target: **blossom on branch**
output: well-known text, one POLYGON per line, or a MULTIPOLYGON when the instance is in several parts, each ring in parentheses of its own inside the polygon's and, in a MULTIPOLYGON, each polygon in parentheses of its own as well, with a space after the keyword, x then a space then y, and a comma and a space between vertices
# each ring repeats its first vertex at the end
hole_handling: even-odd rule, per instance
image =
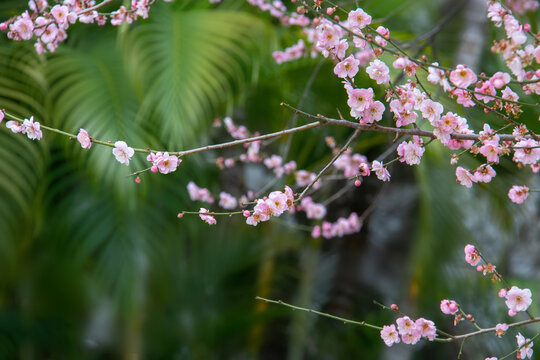
POLYGON ((130 160, 134 154, 134 149, 128 146, 126 142, 122 141, 116 141, 114 145, 115 145, 115 147, 112 151, 117 161, 123 164, 128 165, 129 165, 130 160))

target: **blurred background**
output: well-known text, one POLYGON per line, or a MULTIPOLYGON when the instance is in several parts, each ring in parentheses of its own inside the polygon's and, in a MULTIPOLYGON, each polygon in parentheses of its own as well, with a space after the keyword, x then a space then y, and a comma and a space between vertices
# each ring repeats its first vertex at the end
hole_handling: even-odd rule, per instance
MULTIPOLYGON (((249 190, 279 190, 295 183, 292 175, 267 186, 272 174, 261 164, 245 164, 221 172, 214 163, 218 156, 235 156, 240 148, 188 157, 173 175, 143 175, 140 186, 125 175, 146 167, 143 156, 136 156, 128 168, 117 163, 108 148, 81 149, 77 142, 46 132, 39 143, 0 127, 0 359, 456 359, 461 344, 384 345, 377 332, 254 300, 258 295, 381 326, 395 321, 395 316, 372 302, 396 303, 407 315, 432 319, 439 328, 456 334, 474 330, 471 324, 460 323, 454 330, 453 319, 440 313, 439 300, 453 297, 485 327, 509 321, 503 301, 496 296, 501 284, 495 284, 464 262, 463 245, 473 243, 512 284, 540 292, 540 203, 534 193, 521 207, 508 201, 507 192, 512 184, 540 187, 539 180, 504 159, 496 169, 498 176, 490 183, 467 189, 455 182, 454 168, 449 165, 451 152, 435 143, 430 145, 420 166, 393 165, 388 185, 371 178, 328 203, 328 221, 373 207, 360 233, 330 240, 312 238, 306 228, 314 225, 301 214, 285 216, 254 228, 246 225, 242 217, 221 217, 212 228, 195 216, 176 219, 176 213, 205 206, 191 201, 185 187, 190 180, 211 190, 215 197, 223 190, 238 196, 249 190)), ((232 116, 237 124, 265 133, 283 129, 294 121, 290 112, 278 105, 283 101, 310 112, 336 117, 347 112, 345 93, 329 60, 305 58, 277 66, 270 54, 296 43, 301 33, 297 28, 283 28, 276 19, 241 0, 225 0, 217 6, 204 1, 178 1, 153 5, 149 19, 127 27, 77 25, 70 28, 68 40, 53 54, 38 56, 30 43, 11 42, 3 32, 0 39, 0 107, 22 117, 34 116, 41 123, 75 133, 82 127, 99 140, 125 140, 132 146, 181 150, 230 140, 223 128, 212 127, 214 117, 232 116)), ((478 72, 505 71, 503 62, 489 51, 492 40, 505 36, 485 21, 485 1, 409 0, 357 1, 375 20, 381 20, 411 54, 424 54, 448 67, 464 61, 478 72)), ((299 168, 317 172, 332 158, 324 136, 334 136, 339 146, 352 131, 325 127, 294 135, 287 153, 287 137, 268 144, 264 151, 296 160, 299 168)), ((464 343, 462 359, 502 356, 515 349, 515 329, 500 340, 489 334, 464 343)), ((353 149, 373 160, 386 151, 394 139, 382 134, 361 133, 353 149)), ((439 98, 447 109, 466 117, 477 132, 488 118, 480 109, 462 108, 443 96, 439 98)), ((24 11, 27 1, 3 0, 0 4, 1 21, 24 11)), ((323 202, 348 184, 335 180, 313 194, 314 201, 323 202)), ((520 120, 538 132, 538 108, 527 108, 520 120)), ((519 16, 537 31, 538 11, 519 16)), ((538 325, 519 330, 529 338, 538 333, 538 325)), ((468 167, 479 165, 481 160, 472 157, 461 160, 468 167)), ((373 86, 365 74, 358 76, 357 83, 373 86)), ((538 303, 535 298, 530 312, 538 316, 538 303)), ((355 1, 337 2, 352 10, 355 1)), ((495 126, 503 126, 502 120, 489 116, 495 126)), ((524 101, 537 102, 539 98, 523 96, 524 101)), ((376 96, 384 97, 384 89, 378 87, 376 96)), ((382 123, 391 124, 387 113, 382 123)))

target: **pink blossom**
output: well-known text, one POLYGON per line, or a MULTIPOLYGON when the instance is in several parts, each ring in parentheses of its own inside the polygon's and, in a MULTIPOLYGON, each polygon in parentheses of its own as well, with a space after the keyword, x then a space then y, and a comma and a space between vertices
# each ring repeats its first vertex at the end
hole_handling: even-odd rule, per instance
POLYGON ((514 314, 521 311, 526 311, 532 302, 532 294, 530 289, 521 289, 515 286, 514 286, 506 293, 506 299, 505 303, 509 310, 509 315, 511 310, 514 314))
POLYGON ((326 214, 326 208, 324 205, 316 203, 312 201, 311 197, 306 197, 302 199, 301 204, 302 209, 306 212, 306 217, 309 219, 323 219, 326 214))
POLYGON ((211 215, 205 215, 205 213, 209 213, 209 210, 208 210, 204 208, 200 208, 199 213, 200 218, 205 222, 210 225, 214 225, 217 223, 215 218, 211 215))
POLYGON ((33 37, 34 23, 27 17, 23 17, 25 18, 20 18, 10 25, 10 31, 16 34, 16 41, 17 37, 23 40, 28 40, 33 37))
POLYGON ((410 333, 400 335, 403 342, 403 343, 413 345, 417 343, 420 340, 421 336, 420 332, 416 330, 410 333))
POLYGON ((470 171, 460 166, 458 166, 456 170, 456 181, 457 181, 462 185, 467 187, 468 188, 472 187, 472 183, 477 181, 474 177, 470 172, 470 171))
POLYGON ((311 233, 312 238, 317 238, 321 236, 321 227, 318 225, 316 225, 313 229, 311 233))
POLYGON ((383 166, 383 163, 376 160, 375 159, 372 163, 371 170, 374 171, 378 179, 382 181, 389 181, 391 176, 387 169, 383 166))
POLYGON ((361 113, 369 107, 373 101, 373 96, 374 94, 371 88, 366 89, 362 89, 347 87, 348 99, 347 104, 351 107, 351 112, 354 111, 356 116, 353 117, 358 117, 361 113))
POLYGON ((501 95, 503 99, 511 101, 518 101, 520 97, 507 86, 506 87, 503 91, 502 89, 501 95))
POLYGON ((378 59, 377 59, 370 63, 370 65, 365 69, 370 78, 374 80, 379 84, 387 84, 390 80, 389 69, 385 63, 378 59))
POLYGON ((384 325, 382 330, 380 331, 380 335, 383 340, 387 346, 391 346, 395 343, 399 343, 400 339, 396 330, 395 325, 391 324, 392 325, 384 325))
POLYGON ((16 121, 7 121, 6 123, 6 127, 12 131, 14 133, 18 133, 20 132, 24 134, 26 133, 26 129, 22 122, 16 121))
POLYGON ((528 187, 524 186, 519 186, 515 185, 509 190, 508 194, 508 198, 509 197, 511 201, 517 204, 521 204, 527 199, 529 190, 528 187))
POLYGON ((58 24, 62 25, 63 24, 67 21, 67 16, 69 12, 69 10, 67 6, 56 5, 51 9, 51 13, 58 24))
POLYGON ((441 301, 440 306, 442 313, 450 315, 454 315, 459 309, 458 305, 457 304, 454 300, 449 300, 445 299, 441 301))
POLYGON ((486 165, 484 164, 477 168, 474 174, 474 178, 479 182, 483 182, 486 183, 490 182, 492 178, 496 176, 496 172, 495 171, 490 165, 486 165))
POLYGON ((368 108, 364 111, 359 119, 359 123, 363 125, 371 124, 376 121, 380 121, 383 116, 385 108, 384 104, 380 101, 375 101, 370 104, 368 108))
POLYGON ((534 344, 535 343, 529 340, 531 339, 525 339, 525 337, 520 333, 519 332, 516 336, 517 344, 519 348, 518 356, 516 356, 520 359, 532 358, 533 353, 533 349, 532 348, 534 344))
POLYGON ((496 72, 489 80, 490 83, 497 89, 501 89, 502 87, 510 82, 510 76, 508 73, 500 72, 496 72))
POLYGON ((41 36, 41 41, 46 44, 51 43, 56 39, 58 32, 58 28, 56 24, 52 23, 45 28, 45 30, 41 36))
POLYGON ((419 331, 421 336, 429 340, 429 341, 433 341, 437 335, 436 330, 435 324, 431 321, 423 318, 420 318, 415 321, 415 328, 419 331))
POLYGON ((287 203, 288 199, 286 194, 280 191, 273 191, 268 195, 268 199, 267 201, 271 202, 274 209, 272 216, 278 216, 280 215, 288 209, 288 205, 287 203))
POLYGON ((78 140, 80 144, 83 149, 90 149, 92 145, 91 139, 88 134, 87 131, 81 128, 77 136, 77 140, 78 140))
POLYGON ((486 141, 479 149, 479 153, 480 153, 485 156, 488 162, 493 163, 499 163, 499 151, 497 142, 493 141, 486 141))
POLYGON ((467 244, 464 249, 466 262, 468 263, 472 266, 476 266, 481 260, 481 258, 478 252, 473 245, 467 244))
POLYGON ((533 164, 537 163, 540 159, 540 142, 533 139, 528 139, 526 140, 522 140, 516 143, 514 151, 513 161, 524 164, 533 164))
POLYGON ((477 81, 477 77, 475 73, 464 65, 460 64, 456 68, 456 70, 452 71, 449 78, 452 83, 456 86, 460 88, 466 88, 473 83, 477 81))
POLYGON ((499 290, 498 295, 498 296, 502 298, 502 297, 506 297, 507 291, 507 289, 503 288, 499 290))
POLYGON ((358 72, 359 61, 351 55, 345 59, 337 64, 334 69, 334 73, 340 78, 344 78, 348 77, 353 78, 358 72))
POLYGON ((408 316, 404 316, 397 319, 396 318, 397 327, 398 325, 398 330, 400 335, 413 333, 416 329, 415 324, 408 316))
POLYGON ((201 188, 196 185, 193 181, 190 181, 187 185, 187 189, 191 200, 194 201, 201 201, 209 203, 213 203, 215 199, 211 196, 210 191, 206 188, 201 188))
POLYGON ((496 95, 496 90, 490 82, 486 81, 482 82, 478 82, 474 90, 477 93, 474 93, 474 97, 479 100, 481 100, 485 103, 489 103, 489 102, 494 100, 495 98, 492 96, 496 95), (486 94, 484 95, 481 94, 486 94))
POLYGON ((181 161, 177 156, 173 155, 169 155, 167 151, 158 158, 155 164, 158 168, 159 172, 163 174, 167 174, 176 171, 177 167, 181 161))
POLYGON ((500 323, 496 325, 495 330, 496 328, 495 333, 498 338, 499 337, 503 336, 508 329, 510 327, 505 323, 500 323))
POLYGON ((29 139, 35 140, 39 140, 43 137, 42 132, 40 128, 40 123, 38 122, 34 122, 33 116, 29 119, 25 119, 23 123, 24 128, 25 126, 25 131, 24 131, 29 139))
POLYGON ((409 76, 414 76, 416 73, 416 69, 418 65, 407 58, 403 57, 398 57, 392 64, 394 68, 399 69, 403 69, 404 72, 409 76))
POLYGON ((425 150, 425 149, 422 145, 422 140, 418 136, 414 136, 414 140, 407 142, 403 141, 397 148, 397 152, 400 157, 400 162, 405 162, 409 165, 415 165, 419 164, 422 156, 425 150))
POLYGON ((420 106, 420 110, 422 113, 422 117, 428 120, 429 120, 432 125, 439 120, 443 111, 443 107, 440 103, 432 101, 433 100, 427 99, 423 101, 422 102, 420 106))
POLYGON ((369 15, 360 8, 357 8, 359 9, 349 12, 348 17, 348 25, 352 28, 362 29, 366 27, 367 25, 371 24, 371 20, 372 20, 371 16, 369 15))
POLYGON ((126 142, 122 141, 116 141, 114 145, 115 145, 115 147, 112 151, 117 161, 123 164, 128 165, 129 165, 130 160, 134 154, 134 149, 128 146, 126 142))
POLYGON ((5 110, 1 109, 0 110, 0 122, 1 124, 4 119, 5 115, 5 110))
POLYGON ((233 209, 237 207, 237 200, 231 195, 225 192, 220 192, 220 197, 219 206, 220 206, 225 209, 233 209))

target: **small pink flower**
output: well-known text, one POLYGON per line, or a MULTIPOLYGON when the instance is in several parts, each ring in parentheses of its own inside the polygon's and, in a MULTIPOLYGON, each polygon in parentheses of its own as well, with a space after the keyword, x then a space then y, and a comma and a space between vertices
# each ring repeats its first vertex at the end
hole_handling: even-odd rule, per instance
POLYGON ((67 6, 56 5, 51 9, 51 13, 55 19, 58 24, 64 24, 67 20, 67 16, 69 12, 69 10, 67 6))
POLYGON ((168 152, 163 153, 159 158, 155 164, 158 168, 159 172, 163 174, 167 174, 175 171, 181 161, 177 156, 173 155, 169 155, 168 152))
POLYGON ((481 260, 481 258, 478 252, 473 245, 467 244, 464 249, 466 262, 468 263, 472 266, 476 266, 481 260))
POLYGON ((370 78, 374 80, 379 84, 387 84, 390 80, 389 69, 385 63, 378 59, 377 59, 370 63, 370 65, 365 69, 370 78))
POLYGON ((508 198, 509 197, 511 201, 517 204, 521 204, 527 199, 529 190, 528 187, 524 186, 519 186, 515 185, 509 190, 508 194, 508 198))
POLYGON ((530 289, 521 289, 515 286, 514 286, 506 293, 506 299, 505 303, 510 311, 516 313, 522 311, 526 311, 532 302, 532 294, 530 289))
POLYGON ((467 187, 468 188, 472 187, 472 183, 477 181, 476 180, 469 170, 462 168, 464 167, 458 166, 456 169, 456 177, 458 182, 462 185, 467 187))
POLYGON ((429 120, 432 125, 439 120, 440 120, 442 112, 443 112, 443 107, 440 103, 432 101, 433 100, 427 99, 423 101, 422 102, 420 106, 420 110, 422 113, 422 117, 428 120, 429 120))
POLYGON ((359 89, 348 87, 347 90, 348 95, 348 99, 347 103, 354 112, 358 115, 369 107, 373 101, 374 92, 372 88, 364 89, 359 89))
POLYGON ((498 338, 499 337, 503 336, 508 329, 510 327, 505 323, 500 323, 496 325, 495 330, 496 328, 495 333, 498 338))
POLYGON ((81 128, 77 136, 77 140, 78 140, 80 144, 83 149, 90 149, 92 145, 91 139, 88 134, 87 131, 81 128))
POLYGON ((0 122, 1 124, 4 119, 5 115, 5 110, 1 109, 0 110, 0 122))
POLYGON ((496 172, 495 171, 490 165, 486 165, 484 164, 477 168, 474 174, 474 176, 477 180, 479 182, 483 182, 487 183, 491 181, 492 178, 496 176, 496 172))
MULTIPOLYGON (((225 192, 221 192, 220 194, 220 198, 219 205, 220 206, 225 209, 233 209, 237 207, 237 200, 231 195, 225 192)), ((248 211, 248 215, 249 217, 249 213, 248 211)))
POLYGON ((441 310, 444 314, 453 315, 459 310, 457 303, 453 300, 449 300, 445 299, 441 301, 440 308, 441 310))
POLYGON ((396 318, 397 327, 398 325, 398 330, 400 335, 413 333, 416 329, 415 324, 408 316, 404 316, 397 319, 396 318))
POLYGON ((403 343, 413 345, 417 343, 420 340, 421 336, 420 332, 416 330, 410 333, 400 335, 403 342, 403 343))
POLYGON ((211 215, 206 215, 203 213, 209 213, 209 210, 208 210, 204 208, 200 208, 199 213, 200 218, 208 224, 210 225, 214 225, 217 223, 215 218, 211 215))
POLYGON ((460 88, 466 88, 473 83, 477 81, 477 77, 475 73, 464 65, 460 64, 456 68, 456 70, 452 71, 449 78, 452 83, 456 86, 460 88))
POLYGON ((128 146, 126 142, 122 141, 116 141, 114 145, 115 145, 115 147, 112 151, 117 161, 123 164, 128 165, 129 165, 130 160, 134 154, 134 149, 128 146))
POLYGON ((435 324, 431 321, 423 318, 420 318, 415 321, 415 328, 420 332, 421 336, 429 340, 429 341, 433 341, 437 335, 436 330, 435 324))
POLYGON ((540 148, 537 146, 540 146, 540 142, 533 139, 528 139, 526 140, 522 140, 516 143, 515 146, 516 147, 513 158, 513 162, 518 162, 524 164, 533 164, 537 163, 540 159, 540 148))
POLYGON ((351 55, 345 59, 337 64, 334 69, 334 73, 341 78, 353 78, 358 72, 359 61, 351 55))
POLYGON ((508 73, 499 72, 496 72, 489 80, 489 81, 496 89, 500 89, 511 81, 510 76, 508 73))
POLYGON ((387 169, 383 166, 383 163, 376 160, 372 162, 372 165, 371 170, 374 171, 378 179, 382 181, 389 181, 391 176, 387 169))
POLYGON ((516 356, 520 359, 532 358, 533 353, 533 349, 532 348, 534 344, 529 338, 525 339, 525 337, 520 333, 519 332, 516 336, 517 344, 519 348, 518 356, 516 356))
POLYGON ((366 27, 367 25, 371 24, 371 20, 372 20, 371 16, 369 15, 360 8, 356 9, 358 10, 351 11, 349 12, 348 17, 348 23, 351 28, 355 28, 362 29, 366 27))
POLYGON ((18 133, 20 132, 24 134, 26 133, 26 129, 22 122, 16 121, 7 121, 6 123, 6 127, 12 131, 14 133, 18 133))
POLYGON ((40 123, 38 122, 34 122, 33 117, 33 116, 29 119, 25 119, 23 123, 23 125, 25 128, 25 132, 28 138, 34 140, 39 140, 43 137, 42 132, 40 128, 40 123))
POLYGON ((400 339, 395 327, 396 326, 392 324, 390 325, 384 325, 382 330, 380 331, 380 335, 383 340, 387 346, 391 346, 395 343, 399 343, 400 339))
POLYGON ((425 149, 422 145, 422 140, 418 136, 414 136, 414 141, 407 142, 403 141, 397 148, 397 152, 400 157, 400 162, 405 162, 409 165, 415 165, 419 164, 422 156, 425 150, 425 149))
POLYGON ((22 40, 28 40, 32 38, 33 36, 34 24, 31 19, 27 17, 25 18, 20 18, 12 24, 10 26, 10 30, 17 34, 18 37, 22 40))

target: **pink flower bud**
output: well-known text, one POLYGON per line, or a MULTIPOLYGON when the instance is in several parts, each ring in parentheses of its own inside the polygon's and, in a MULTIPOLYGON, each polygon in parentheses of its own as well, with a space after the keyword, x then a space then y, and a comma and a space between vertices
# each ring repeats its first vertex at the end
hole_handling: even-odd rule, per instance
POLYGON ((354 183, 355 186, 358 187, 361 185, 361 181, 358 179, 356 179, 354 183))
POLYGON ((391 303, 390 308, 395 311, 399 311, 399 308, 396 304, 392 304, 391 303))
POLYGON ((456 303, 452 302, 453 303, 450 303, 448 307, 452 314, 453 313, 454 313, 458 311, 458 307, 456 303))
POLYGON ((244 218, 245 217, 249 217, 251 214, 249 210, 245 210, 243 213, 244 218))
POLYGON ((183 214, 185 213, 181 212, 177 214, 177 218, 179 219, 183 217, 185 215, 183 214))
POLYGON ((466 316, 469 321, 473 321, 474 320, 472 315, 471 314, 467 314, 467 316, 466 316))
POLYGON ((141 183, 141 179, 138 175, 135 179, 135 181, 138 185, 139 184, 141 183))
POLYGON ((152 165, 151 170, 153 173, 157 173, 158 171, 158 170, 157 166, 153 166, 152 165))
POLYGON ((503 288, 499 291, 498 296, 502 298, 505 297, 506 297, 507 291, 505 288, 503 288))
POLYGON ((531 28, 530 24, 525 24, 523 25, 523 29, 525 32, 529 32, 531 29, 531 28))
POLYGON ((478 265, 476 269, 478 272, 484 271, 483 270, 483 266, 482 265, 478 265))

